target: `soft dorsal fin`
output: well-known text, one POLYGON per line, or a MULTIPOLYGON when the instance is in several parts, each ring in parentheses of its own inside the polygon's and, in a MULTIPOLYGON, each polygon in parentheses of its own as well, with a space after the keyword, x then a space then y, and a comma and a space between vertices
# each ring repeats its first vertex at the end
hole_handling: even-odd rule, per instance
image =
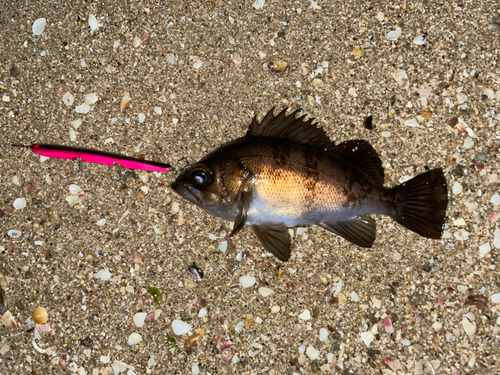
POLYGON ((246 137, 259 137, 283 139, 292 142, 311 146, 311 147, 327 151, 332 149, 335 145, 327 136, 323 129, 316 127, 313 123, 314 119, 304 120, 305 115, 296 118, 296 116, 301 110, 297 110, 286 116, 287 108, 283 109, 276 117, 273 113, 274 109, 273 107, 262 120, 260 123, 254 118, 247 132, 246 137))
POLYGON ((384 182, 384 171, 381 160, 374 148, 365 140, 351 140, 340 143, 331 150, 331 152, 336 153, 340 158, 356 167, 372 179, 373 183, 379 186, 383 186, 384 182))

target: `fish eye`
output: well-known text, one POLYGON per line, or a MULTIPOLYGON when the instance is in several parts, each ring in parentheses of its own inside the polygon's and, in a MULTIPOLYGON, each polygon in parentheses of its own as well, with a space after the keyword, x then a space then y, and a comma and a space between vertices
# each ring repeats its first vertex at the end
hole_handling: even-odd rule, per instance
POLYGON ((212 177, 211 172, 209 168, 203 165, 198 165, 200 166, 196 166, 191 170, 190 175, 191 180, 193 181, 198 185, 202 186, 207 184, 210 183, 212 177))

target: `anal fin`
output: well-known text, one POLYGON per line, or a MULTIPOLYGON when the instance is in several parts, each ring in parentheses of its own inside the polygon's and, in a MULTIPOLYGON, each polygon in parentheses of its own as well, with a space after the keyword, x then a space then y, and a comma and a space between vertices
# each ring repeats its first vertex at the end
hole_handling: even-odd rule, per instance
POLYGON ((252 227, 257 237, 267 251, 268 251, 277 257, 280 261, 288 261, 290 256, 290 236, 288 232, 288 229, 284 223, 266 223, 262 224, 254 224, 252 227))
POLYGON ((376 224, 373 218, 367 215, 361 215, 347 221, 337 222, 332 223, 322 222, 318 223, 318 225, 327 230, 332 232, 357 245, 363 247, 372 247, 374 241, 376 236, 376 224))

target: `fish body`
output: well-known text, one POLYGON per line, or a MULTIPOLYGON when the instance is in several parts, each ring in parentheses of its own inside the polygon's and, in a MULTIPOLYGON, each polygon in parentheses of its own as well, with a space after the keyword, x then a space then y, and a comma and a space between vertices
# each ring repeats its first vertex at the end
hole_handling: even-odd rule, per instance
POLYGON ((271 110, 260 123, 254 119, 246 136, 232 141, 216 150, 181 173, 171 187, 180 195, 214 215, 235 222, 233 236, 245 225, 251 226, 264 247, 284 262, 290 257, 290 239, 287 228, 302 225, 318 225, 360 246, 371 247, 375 238, 375 222, 368 214, 380 214, 387 215, 421 235, 432 238, 440 238, 446 212, 447 200, 446 182, 440 168, 425 173, 406 183, 394 188, 383 187, 384 173, 381 161, 376 152, 365 140, 353 140, 334 145, 323 131, 312 124, 312 120, 304 121, 304 117, 296 118, 296 112, 287 117, 285 109, 276 117, 271 110))

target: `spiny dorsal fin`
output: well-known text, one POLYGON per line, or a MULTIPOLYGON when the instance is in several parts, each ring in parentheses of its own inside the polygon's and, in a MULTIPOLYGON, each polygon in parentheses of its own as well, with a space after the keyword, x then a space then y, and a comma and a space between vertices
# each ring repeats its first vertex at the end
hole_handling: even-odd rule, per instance
POLYGON ((373 183, 379 186, 383 186, 384 182, 384 171, 381 160, 374 148, 366 141, 362 140, 351 140, 340 143, 331 150, 331 152, 336 153, 340 158, 356 167, 373 180, 373 183))
POLYGON ((297 110, 286 116, 287 108, 283 110, 275 117, 273 113, 275 108, 272 108, 262 120, 260 123, 254 118, 248 129, 246 137, 259 137, 283 139, 295 143, 308 145, 314 148, 328 151, 336 145, 327 136, 323 129, 316 127, 313 123, 314 119, 304 120, 305 115, 296 118, 296 116, 301 110, 297 110))

